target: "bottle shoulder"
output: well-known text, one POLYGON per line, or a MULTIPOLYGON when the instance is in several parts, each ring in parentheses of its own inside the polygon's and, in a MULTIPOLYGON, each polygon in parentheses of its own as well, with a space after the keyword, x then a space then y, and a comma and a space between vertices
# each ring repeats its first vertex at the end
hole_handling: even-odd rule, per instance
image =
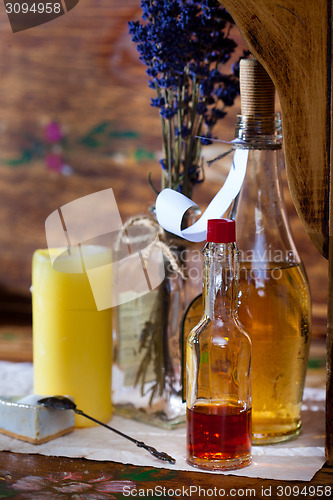
POLYGON ((220 343, 221 346, 234 343, 243 344, 252 344, 249 336, 242 325, 239 321, 236 315, 224 318, 209 318, 208 316, 204 315, 200 321, 191 331, 188 338, 188 344, 192 345, 209 343, 214 344, 220 343))

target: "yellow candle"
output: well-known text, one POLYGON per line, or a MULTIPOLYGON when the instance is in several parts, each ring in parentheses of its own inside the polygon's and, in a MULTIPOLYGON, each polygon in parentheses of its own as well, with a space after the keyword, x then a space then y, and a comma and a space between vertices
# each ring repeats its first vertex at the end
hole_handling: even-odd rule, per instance
MULTIPOLYGON (((32 271, 33 325, 34 389, 35 393, 43 395, 72 395, 78 408, 104 422, 108 421, 112 415, 111 398, 112 326, 111 328, 111 308, 98 311, 86 272, 61 272, 65 270, 81 269, 81 254, 72 250, 71 256, 66 252, 57 258, 55 269, 52 265, 50 255, 58 255, 59 249, 38 250, 34 253, 32 271)), ((110 250, 100 246, 84 246, 85 263, 92 267, 101 266, 110 262, 110 250)), ((76 416, 76 425, 80 427, 95 425, 84 417, 76 416)))

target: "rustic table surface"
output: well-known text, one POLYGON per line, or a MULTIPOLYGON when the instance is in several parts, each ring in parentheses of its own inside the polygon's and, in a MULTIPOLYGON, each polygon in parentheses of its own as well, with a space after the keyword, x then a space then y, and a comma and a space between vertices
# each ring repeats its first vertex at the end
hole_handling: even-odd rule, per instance
POLYGON ((333 468, 323 467, 310 482, 277 481, 254 478, 244 478, 228 475, 211 475, 206 473, 175 471, 128 465, 111 462, 100 462, 77 459, 24 455, 2 452, 0 456, 0 498, 35 499, 44 499, 81 498, 85 500, 136 497, 153 498, 191 498, 196 499, 202 497, 221 498, 225 497, 262 499, 263 498, 332 498, 333 480, 333 468), (130 488, 135 489, 130 497, 130 488), (216 487, 217 495, 213 494, 216 487))
MULTIPOLYGON (((52 498, 57 499, 66 498, 101 499, 116 498, 120 499, 128 497, 132 488, 131 495, 149 498, 199 498, 199 486, 201 490, 201 497, 205 494, 214 498, 231 497, 241 498, 245 496, 253 498, 331 498, 333 491, 333 468, 324 465, 315 475, 310 482, 296 481, 281 481, 225 475, 214 475, 195 471, 191 472, 138 466, 107 461, 98 461, 38 455, 36 450, 36 454, 30 455, 0 451, 0 498, 37 499, 52 498), (218 493, 213 495, 215 487, 218 493)), ((306 386, 323 389, 325 385, 325 345, 323 341, 317 340, 312 343, 306 386)), ((11 338, 11 360, 15 361, 14 357, 15 347, 18 354, 16 361, 31 359, 31 342, 23 343, 18 334, 17 340, 11 338)), ((27 332, 23 334, 25 328, 21 325, 21 335, 30 336, 27 332)))

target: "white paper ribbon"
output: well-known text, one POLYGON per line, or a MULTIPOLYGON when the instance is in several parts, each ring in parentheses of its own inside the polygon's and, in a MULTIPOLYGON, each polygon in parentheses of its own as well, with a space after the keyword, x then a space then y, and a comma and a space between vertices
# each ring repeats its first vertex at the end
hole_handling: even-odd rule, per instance
MULTIPOLYGON (((200 242, 206 240, 207 228, 207 220, 212 219, 221 218, 239 192, 243 183, 246 171, 249 149, 236 149, 233 158, 233 162, 226 180, 222 187, 212 200, 203 214, 194 224, 181 231, 182 220, 185 213, 190 207, 197 206, 191 199, 176 191, 169 188, 163 189, 156 198, 156 214, 158 223, 166 230, 189 241, 196 242, 200 242)), ((230 143, 239 142, 238 138, 230 143)))

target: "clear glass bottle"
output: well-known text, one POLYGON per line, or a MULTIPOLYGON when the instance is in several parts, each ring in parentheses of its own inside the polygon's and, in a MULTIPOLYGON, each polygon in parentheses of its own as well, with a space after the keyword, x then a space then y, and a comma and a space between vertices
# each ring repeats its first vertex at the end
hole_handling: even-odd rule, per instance
POLYGON ((292 237, 283 196, 280 172, 283 164, 281 117, 274 114, 275 88, 269 76, 256 59, 241 60, 240 70, 242 115, 238 119, 236 136, 246 142, 234 146, 249 149, 248 165, 244 183, 229 216, 236 219, 237 233, 237 243, 241 253, 240 260, 239 303, 238 316, 252 340, 252 427, 254 444, 265 444, 283 441, 298 436, 301 426, 300 413, 310 340, 311 324, 311 306, 309 288, 305 272, 292 237))
POLYGON ((208 220, 207 243, 203 251, 205 261, 204 274, 204 314, 201 320, 189 335, 186 352, 187 448, 187 462, 196 467, 213 470, 225 470, 246 467, 251 461, 251 383, 250 376, 251 354, 251 343, 249 337, 237 322, 237 290, 238 268, 238 250, 235 244, 235 222, 224 219, 208 220))

